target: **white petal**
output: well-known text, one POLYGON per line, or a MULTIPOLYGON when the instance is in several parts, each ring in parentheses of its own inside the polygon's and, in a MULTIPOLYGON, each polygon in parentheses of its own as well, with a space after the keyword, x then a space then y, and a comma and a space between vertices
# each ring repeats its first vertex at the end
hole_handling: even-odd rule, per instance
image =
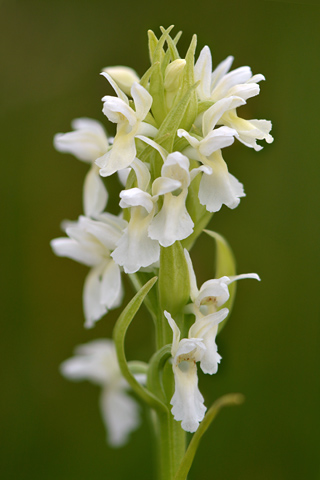
POLYGON ((153 210, 154 206, 151 196, 146 192, 139 189, 135 187, 131 189, 121 191, 120 194, 121 201, 120 202, 120 208, 128 208, 132 207, 141 206, 149 213, 153 210))
POLYGON ((216 312, 210 314, 199 319, 197 319, 195 323, 191 326, 188 333, 188 337, 189 337, 193 340, 196 338, 201 338, 204 344, 204 339, 207 334, 213 326, 217 326, 220 323, 226 318, 229 313, 229 311, 226 307, 216 312))
POLYGON ((206 209, 211 212, 219 211, 223 204, 227 205, 230 208, 234 208, 240 203, 240 197, 246 196, 245 195, 242 184, 233 176, 229 172, 219 150, 211 155, 209 164, 212 169, 212 174, 210 175, 203 174, 200 184, 199 193, 199 199, 201 204, 206 206, 206 209))
POLYGON ((88 380, 94 383, 102 386, 110 382, 114 381, 114 378, 120 376, 120 370, 118 366, 114 343, 108 339, 98 339, 79 346, 75 349, 75 356, 67 360, 61 364, 60 369, 62 375, 71 380, 76 381, 88 380))
POLYGON ((175 391, 170 403, 173 406, 171 411, 176 421, 182 421, 181 425, 184 430, 192 433, 196 431, 199 425, 199 422, 203 420, 205 414, 206 408, 204 405, 204 400, 198 388, 197 368, 195 362, 183 362, 190 364, 186 366, 189 367, 187 371, 182 371, 179 366, 173 365, 173 369, 175 381, 175 391))
POLYGON ((178 189, 182 186, 180 181, 165 177, 159 177, 154 180, 154 181, 152 185, 152 192, 153 196, 160 196, 178 189))
POLYGON ((219 279, 214 279, 206 281, 201 287, 195 303, 199 307, 204 304, 210 304, 210 302, 218 307, 225 303, 229 297, 229 291, 227 285, 230 281, 229 277, 224 276, 219 279))
POLYGON ((121 184, 122 184, 125 188, 128 177, 128 176, 131 170, 132 169, 128 167, 118 171, 118 177, 121 184))
POLYGON ((160 248, 159 243, 148 236, 148 228, 153 215, 152 213, 146 216, 145 217, 142 211, 142 207, 135 207, 131 213, 131 218, 128 226, 120 240, 117 247, 111 255, 117 264, 123 267, 126 273, 133 273, 137 271, 142 267, 147 267, 158 261, 160 254, 160 248))
POLYGON ((255 279, 259 281, 261 281, 260 276, 255 273, 252 273, 248 274, 242 274, 229 277, 229 281, 225 282, 228 284, 229 284, 235 281, 242 279, 255 279))
POLYGON ((187 189, 190 183, 190 176, 189 169, 190 163, 188 157, 184 155, 180 152, 176 151, 177 152, 170 153, 167 158, 162 167, 161 172, 162 177, 166 177, 174 179, 180 181, 182 189, 187 189))
POLYGON ((210 131, 214 128, 224 113, 231 109, 234 109, 244 104, 245 104, 245 100, 239 97, 227 97, 229 98, 224 98, 218 101, 207 110, 204 112, 202 119, 202 128, 204 137, 206 137, 210 131))
POLYGON ((107 212, 103 212, 97 216, 97 220, 103 222, 111 227, 116 231, 120 232, 121 233, 127 225, 127 221, 122 218, 122 211, 121 214, 117 216, 107 212))
POLYGON ((211 94, 211 101, 217 101, 221 99, 226 96, 231 88, 238 84, 244 83, 252 77, 252 73, 250 67, 241 67, 230 72, 223 76, 214 89, 211 94))
POLYGON ((194 67, 194 72, 195 82, 200 80, 200 84, 197 89, 199 96, 201 100, 205 100, 209 99, 211 92, 211 81, 212 63, 212 59, 210 50, 208 46, 205 46, 201 51, 198 59, 194 67))
POLYGON ((136 112, 137 117, 140 121, 144 120, 150 109, 152 104, 153 99, 147 90, 138 83, 133 83, 131 90, 131 94, 134 101, 136 112))
POLYGON ((112 78, 109 73, 105 70, 106 71, 101 72, 101 75, 105 77, 109 82, 112 87, 115 91, 118 97, 127 104, 129 104, 129 102, 127 97, 125 94, 117 84, 112 78))
POLYGON ((111 77, 125 94, 130 95, 130 91, 132 86, 134 82, 139 82, 140 80, 139 76, 137 75, 136 71, 131 68, 124 66, 110 66, 112 67, 107 67, 102 70, 111 76, 111 77))
MULTIPOLYGON (((186 260, 188 268, 190 285, 190 297, 193 302, 195 301, 199 294, 199 291, 197 287, 197 283, 195 274, 193 266, 189 252, 185 249, 184 248, 184 253, 186 260)), ((196 335, 191 335, 194 336, 196 335)))
POLYGON ((95 322, 101 318, 107 311, 107 308, 101 304, 100 297, 100 291, 101 286, 100 279, 102 271, 101 265, 91 270, 87 276, 84 284, 83 297, 83 305, 85 316, 85 328, 92 328, 95 322))
POLYGON ((95 164, 89 171, 85 178, 84 185, 83 195, 84 211, 86 216, 95 216, 100 213, 105 209, 108 199, 108 193, 102 180, 99 175, 98 168, 95 164))
POLYGON ((122 133, 119 128, 113 144, 112 149, 103 156, 96 160, 96 164, 101 168, 99 172, 101 176, 109 176, 118 171, 128 167, 132 163, 136 156, 136 149, 134 135, 134 130, 129 133, 122 133))
POLYGON ((170 326, 172 330, 173 334, 172 348, 171 351, 173 357, 175 356, 177 352, 180 339, 180 331, 176 323, 173 319, 170 313, 164 310, 164 314, 167 319, 170 326))
POLYGON ((231 67, 232 63, 233 63, 234 57, 232 56, 228 56, 225 60, 220 63, 213 72, 211 76, 211 91, 212 91, 214 87, 215 87, 222 77, 224 77, 231 67))
POLYGON ((137 158, 135 158, 131 165, 135 172, 139 189, 146 191, 148 187, 150 180, 151 176, 149 171, 145 163, 144 163, 137 158))
POLYGON ((199 149, 200 154, 206 157, 210 156, 214 152, 223 148, 230 146, 234 141, 234 136, 238 137, 237 131, 228 127, 221 127, 208 133, 208 135, 200 142, 199 149))
POLYGON ((108 140, 104 129, 100 123, 91 119, 81 118, 73 121, 72 125, 75 130, 64 134, 60 133, 55 135, 54 140, 54 145, 57 150, 64 153, 68 153, 72 154, 81 160, 89 163, 94 161, 108 150, 108 140))
POLYGON ((95 239, 97 244, 98 241, 102 246, 102 251, 104 252, 104 256, 108 256, 109 252, 107 251, 114 249, 122 233, 121 230, 111 223, 89 219, 85 217, 80 217, 81 224, 86 232, 90 233, 95 239))
POLYGON ((257 144, 256 139, 261 140, 265 139, 269 143, 273 142, 273 137, 269 133, 272 127, 271 122, 266 120, 246 120, 238 117, 235 110, 232 110, 225 113, 221 119, 221 122, 237 130, 239 136, 238 137, 239 141, 249 147, 253 148, 257 151, 261 150, 263 147, 257 144))
POLYGON ((101 262, 101 257, 100 252, 96 252, 92 250, 87 249, 84 245, 79 244, 76 240, 68 238, 62 237, 51 240, 50 244, 55 254, 62 257, 67 257, 85 265, 91 267, 97 265, 101 262))
POLYGON ((190 235, 193 231, 194 224, 185 206, 185 196, 182 192, 179 196, 173 196, 170 192, 164 196, 164 203, 159 213, 154 218, 150 226, 148 231, 150 238, 154 239, 159 241, 160 245, 167 247, 171 245, 178 240, 182 240, 190 235))
POLYGON ((108 118, 111 122, 116 123, 120 123, 126 121, 128 122, 130 126, 134 126, 137 122, 137 118, 136 114, 132 108, 122 100, 119 98, 110 96, 106 96, 101 99, 104 103, 103 108, 103 112, 108 118))
POLYGON ((177 134, 180 138, 182 137, 186 138, 192 147, 196 149, 199 145, 199 140, 189 134, 189 133, 182 129, 178 129, 177 134))
POLYGON ((100 303, 108 309, 115 308, 115 303, 119 303, 119 297, 122 293, 121 280, 121 275, 119 266, 111 259, 107 263, 102 273, 102 278, 100 288, 100 303))
POLYGON ((114 447, 119 447, 127 443, 129 434, 140 425, 139 410, 138 404, 126 393, 120 390, 106 388, 102 392, 100 399, 100 407, 102 416, 107 432, 107 440, 110 445, 114 447))
POLYGON ((218 330, 218 326, 213 326, 211 329, 203 339, 203 341, 206 346, 206 351, 200 363, 200 367, 205 374, 209 374, 211 375, 217 373, 218 368, 218 364, 220 363, 222 357, 218 353, 215 339, 218 330))
POLYGON ((229 90, 229 95, 232 96, 237 96, 242 98, 246 100, 255 96, 259 94, 260 90, 260 86, 254 83, 245 83, 247 84, 237 85, 233 87, 229 90))

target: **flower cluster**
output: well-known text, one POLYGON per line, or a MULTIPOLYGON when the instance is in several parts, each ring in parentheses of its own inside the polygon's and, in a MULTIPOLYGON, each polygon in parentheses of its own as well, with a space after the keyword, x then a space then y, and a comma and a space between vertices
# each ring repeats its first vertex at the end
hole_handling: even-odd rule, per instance
MULTIPOLYGON (((55 135, 54 146, 61 152, 70 153, 90 165, 83 187, 84 214, 76 222, 63 222, 63 228, 67 236, 53 240, 51 245, 57 255, 71 258, 91 268, 84 283, 83 300, 86 327, 91 327, 109 310, 120 306, 123 295, 121 273, 153 272, 157 275, 161 269, 161 251, 199 235, 205 225, 198 226, 200 217, 208 220, 225 205, 233 210, 245 195, 243 186, 230 172, 221 152, 236 140, 258 151, 263 147, 256 142, 262 139, 271 144, 271 122, 266 120, 248 120, 240 117, 238 109, 259 92, 259 82, 264 79, 263 75, 252 75, 250 67, 241 67, 230 71, 233 58, 229 57, 212 70, 211 50, 206 46, 195 61, 196 38, 192 40, 185 59, 181 59, 176 46, 178 39, 169 37, 171 29, 163 30, 160 39, 149 31, 149 47, 151 67, 141 78, 129 67, 110 67, 103 70, 102 75, 110 84, 116 95, 102 97, 103 113, 116 127, 115 138, 108 138, 104 126, 97 121, 86 118, 75 119, 72 124, 73 132, 55 135), (118 216, 105 212, 109 196, 103 178, 114 176, 119 185, 120 211, 118 216)), ((173 332, 172 357, 175 391, 171 401, 174 418, 182 423, 182 428, 193 433, 205 414, 203 398, 198 389, 196 361, 204 373, 216 373, 220 359, 215 341, 219 323, 228 316, 229 309, 223 306, 229 298, 228 284, 241 278, 260 278, 255 274, 225 276, 205 282, 198 291, 189 252, 185 249, 182 261, 189 272, 187 298, 181 313, 195 316, 187 338, 180 339, 180 330, 173 318, 174 313, 162 310, 173 332)), ((122 396, 123 383, 109 379, 113 375, 120 376, 120 370, 115 367, 115 354, 107 340, 80 347, 75 358, 66 362, 62 369, 66 376, 73 379, 91 379, 103 387, 102 411, 112 443, 120 443, 137 424, 135 406, 122 396), (118 409, 119 417, 122 403, 133 415, 125 427, 126 414, 119 422, 120 428, 118 432, 108 412, 116 397, 119 401, 118 409), (107 386, 113 384, 111 391, 107 386)))

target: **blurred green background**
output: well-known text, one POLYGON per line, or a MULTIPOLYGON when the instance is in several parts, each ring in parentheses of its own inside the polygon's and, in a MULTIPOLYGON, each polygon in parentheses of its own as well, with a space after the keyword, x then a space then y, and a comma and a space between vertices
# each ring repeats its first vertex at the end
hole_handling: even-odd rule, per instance
MULTIPOLYGON (((208 406, 220 395, 231 392, 242 392, 246 398, 244 406, 223 410, 203 440, 189 480, 295 480, 319 478, 319 219, 317 208, 319 197, 319 7, 311 2, 249 1, 155 2, 56 0, 4 1, 0 2, 1 67, 2 199, 2 329, 0 350, 2 354, 1 435, 1 473, 4 480, 93 480, 152 479, 152 440, 145 413, 144 426, 132 435, 132 442, 122 449, 110 451, 105 444, 105 434, 98 410, 98 389, 89 383, 71 384, 58 373, 58 365, 71 355, 75 345, 110 334, 119 311, 112 312, 91 331, 84 330, 81 297, 86 268, 67 259, 55 258, 49 247, 50 239, 61 235, 59 225, 63 218, 76 219, 82 210, 81 193, 86 166, 72 157, 55 152, 51 144, 55 132, 68 132, 72 118, 86 116, 107 122, 101 111, 101 96, 112 93, 106 81, 98 75, 102 67, 118 64, 129 65, 142 74, 148 66, 146 32, 150 27, 158 34, 160 25, 176 24, 175 32, 184 30, 178 47, 183 56, 193 33, 198 33, 198 53, 206 43, 211 47, 215 65, 230 54, 235 56, 234 67, 250 65, 254 73, 263 73, 268 80, 262 84, 260 96, 250 100, 246 110, 246 118, 267 118, 273 121, 275 142, 258 153, 238 143, 224 153, 231 172, 244 184, 247 195, 234 212, 225 208, 213 218, 211 227, 227 237, 235 252, 239 273, 258 272, 263 282, 240 281, 233 316, 217 340, 223 360, 216 376, 201 376, 200 385, 208 406)), ((128 357, 148 359, 151 352, 153 330, 144 310, 128 333, 128 357)), ((202 237, 192 252, 200 284, 213 275, 214 252, 212 239, 202 237)), ((126 300, 133 296, 128 284, 126 300)), ((109 206, 116 212, 117 199, 109 206)))

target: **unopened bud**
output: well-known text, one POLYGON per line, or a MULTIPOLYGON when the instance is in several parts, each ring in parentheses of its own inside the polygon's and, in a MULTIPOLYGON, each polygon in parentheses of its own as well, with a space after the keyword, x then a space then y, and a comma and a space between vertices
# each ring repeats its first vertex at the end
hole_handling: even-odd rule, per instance
POLYGON ((178 89, 180 85, 184 68, 187 62, 183 59, 176 59, 167 66, 165 73, 164 87, 167 92, 176 92, 178 89))
POLYGON ((108 73, 121 89, 126 94, 130 96, 131 88, 134 82, 139 82, 140 79, 136 72, 131 68, 124 66, 114 66, 110 67, 106 67, 101 71, 108 73))

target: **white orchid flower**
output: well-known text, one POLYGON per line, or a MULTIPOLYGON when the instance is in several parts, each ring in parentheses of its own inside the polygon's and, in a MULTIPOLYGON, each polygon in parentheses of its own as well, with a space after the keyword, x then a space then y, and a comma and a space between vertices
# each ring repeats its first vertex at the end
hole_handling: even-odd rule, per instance
POLYGON ((129 434, 140 425, 139 407, 135 400, 128 395, 127 391, 130 387, 122 375, 118 364, 116 352, 114 344, 111 340, 105 339, 101 339, 92 341, 86 344, 78 346, 75 350, 75 356, 62 363, 60 369, 62 374, 68 379, 74 381, 88 380, 102 388, 100 399, 100 408, 102 417, 107 433, 107 442, 114 447, 119 447, 127 443, 129 434))
POLYGON ((161 176, 154 181, 152 187, 153 198, 157 199, 159 195, 164 195, 162 208, 153 219, 148 230, 150 238, 158 240, 160 244, 165 247, 172 245, 175 241, 187 238, 193 231, 194 224, 186 208, 186 200, 188 193, 188 187, 197 174, 206 169, 203 167, 196 168, 189 172, 190 163, 188 157, 179 152, 169 153, 155 142, 143 136, 137 136, 142 140, 157 150, 160 154, 164 162, 161 171, 161 176))
POLYGON ((204 404, 204 399, 198 388, 198 379, 196 362, 200 362, 200 366, 204 373, 212 373, 207 371, 207 365, 219 361, 221 357, 217 355, 216 346, 209 352, 209 344, 205 344, 204 340, 213 328, 217 328, 217 325, 228 315, 228 309, 224 309, 209 316, 192 326, 189 331, 188 338, 180 340, 180 331, 170 314, 166 310, 164 313, 173 332, 173 339, 171 353, 173 358, 172 364, 175 382, 175 391, 171 401, 172 409, 171 411, 175 419, 182 422, 181 425, 183 429, 189 432, 195 432, 203 419, 206 411, 204 404))
POLYGON ((237 114, 236 109, 229 109, 221 118, 219 122, 237 131, 237 137, 240 142, 256 151, 260 151, 263 147, 261 145, 257 144, 257 140, 265 140, 268 144, 272 143, 274 139, 269 133, 272 127, 271 121, 265 120, 256 120, 258 119, 247 120, 240 118, 237 114))
POLYGON ((127 190, 123 190, 120 194, 121 199, 120 204, 120 208, 130 208, 130 221, 122 236, 118 242, 117 247, 111 255, 117 264, 123 266, 125 273, 132 273, 156 263, 159 259, 160 251, 159 241, 151 237, 149 233, 150 226, 156 212, 157 201, 160 195, 164 195, 169 191, 175 190, 181 186, 180 182, 172 179, 158 179, 156 186, 152 188, 154 196, 147 192, 150 181, 150 174, 146 164, 137 159, 131 164, 136 174, 138 186, 127 190))
MULTIPOLYGON (((196 318, 196 322, 191 328, 192 335, 201 336, 207 348, 207 352, 203 359, 201 367, 204 372, 211 374, 216 373, 221 357, 217 352, 217 348, 215 340, 218 330, 218 323, 204 334, 203 330, 206 324, 206 320, 217 313, 221 306, 226 303, 230 296, 228 286, 235 281, 248 278, 260 281, 260 277, 254 273, 236 275, 231 277, 225 276, 218 279, 212 279, 203 283, 199 290, 197 286, 196 278, 189 252, 185 248, 184 252, 188 267, 190 286, 190 296, 192 303, 185 307, 187 311, 194 314, 196 318)), ((227 309, 223 308, 220 312, 227 309)))
POLYGON ((211 101, 215 102, 229 96, 239 96, 245 100, 259 94, 260 89, 258 83, 263 80, 266 80, 264 76, 260 74, 252 76, 252 72, 250 67, 246 66, 238 68, 230 72, 229 71, 234 59, 232 56, 228 56, 224 61, 219 64, 212 73, 212 57, 209 47, 205 46, 202 50, 196 63, 194 68, 195 76, 195 81, 200 81, 197 91, 201 101, 211 101))
MULTIPOLYGON (((234 96, 242 98, 244 102, 248 99, 259 94, 260 90, 258 83, 266 78, 262 74, 252 75, 251 69, 247 66, 236 69, 228 73, 234 58, 230 56, 218 65, 216 69, 212 73, 212 59, 209 47, 205 46, 202 50, 195 65, 195 81, 200 81, 197 91, 201 101, 210 101, 217 102, 222 99, 234 96)), ((238 133, 238 139, 247 146, 253 148, 257 151, 261 150, 263 147, 257 144, 255 140, 266 140, 267 143, 273 143, 273 137, 269 134, 272 127, 271 122, 266 120, 245 120, 238 117, 234 108, 223 115, 218 123, 234 128, 238 133)))
POLYGON ((229 292, 228 285, 240 279, 255 279, 260 281, 260 277, 255 273, 242 274, 228 277, 229 276, 224 276, 218 279, 212 279, 203 283, 199 290, 197 284, 196 277, 190 255, 188 251, 184 248, 184 252, 188 268, 190 285, 190 297, 193 305, 197 310, 201 310, 206 314, 210 314, 216 312, 218 308, 222 306, 228 300, 230 295, 229 292))
POLYGON ((119 267, 110 256, 111 252, 116 248, 116 244, 121 236, 123 230, 127 224, 123 219, 107 213, 105 213, 99 216, 99 221, 93 220, 86 217, 80 216, 78 221, 67 223, 65 230, 69 238, 64 237, 55 239, 51 241, 51 247, 56 255, 70 258, 92 268, 91 269, 85 281, 83 293, 83 302, 85 318, 85 327, 90 328, 109 310, 117 307, 121 304, 123 293, 121 281, 121 276, 119 267))
POLYGON ((237 130, 224 126, 216 129, 214 128, 226 111, 244 103, 240 97, 231 97, 220 100, 216 103, 205 112, 202 117, 202 130, 204 138, 200 140, 190 134, 183 129, 179 129, 177 133, 179 137, 185 137, 191 146, 185 151, 190 157, 199 161, 205 166, 199 188, 199 199, 201 204, 206 206, 207 211, 214 212, 219 211, 223 204, 232 209, 238 205, 241 197, 245 196, 243 186, 233 175, 229 173, 228 168, 222 156, 221 149, 231 145, 234 141, 234 137, 238 137, 237 130))
POLYGON ((73 120, 72 125, 74 131, 66 133, 59 133, 54 136, 54 146, 59 152, 70 153, 80 160, 92 165, 85 179, 83 193, 83 198, 84 212, 86 216, 94 217, 101 213, 105 208, 108 200, 108 194, 103 182, 99 175, 99 168, 94 164, 95 160, 105 154, 109 148, 108 138, 104 129, 100 122, 87 118, 80 118, 73 120))
POLYGON ((101 99, 104 103, 103 108, 103 112, 111 122, 117 123, 117 132, 113 144, 112 149, 95 161, 100 168, 100 175, 105 176, 111 175, 117 171, 126 168, 130 166, 136 156, 136 150, 135 139, 136 135, 141 134, 149 136, 155 136, 158 130, 151 125, 143 121, 149 112, 152 104, 152 97, 145 88, 135 81, 131 88, 131 94, 135 107, 135 111, 130 107, 128 98, 124 93, 112 79, 108 73, 102 71, 102 74, 111 84, 118 96, 119 97, 106 96, 101 99))

